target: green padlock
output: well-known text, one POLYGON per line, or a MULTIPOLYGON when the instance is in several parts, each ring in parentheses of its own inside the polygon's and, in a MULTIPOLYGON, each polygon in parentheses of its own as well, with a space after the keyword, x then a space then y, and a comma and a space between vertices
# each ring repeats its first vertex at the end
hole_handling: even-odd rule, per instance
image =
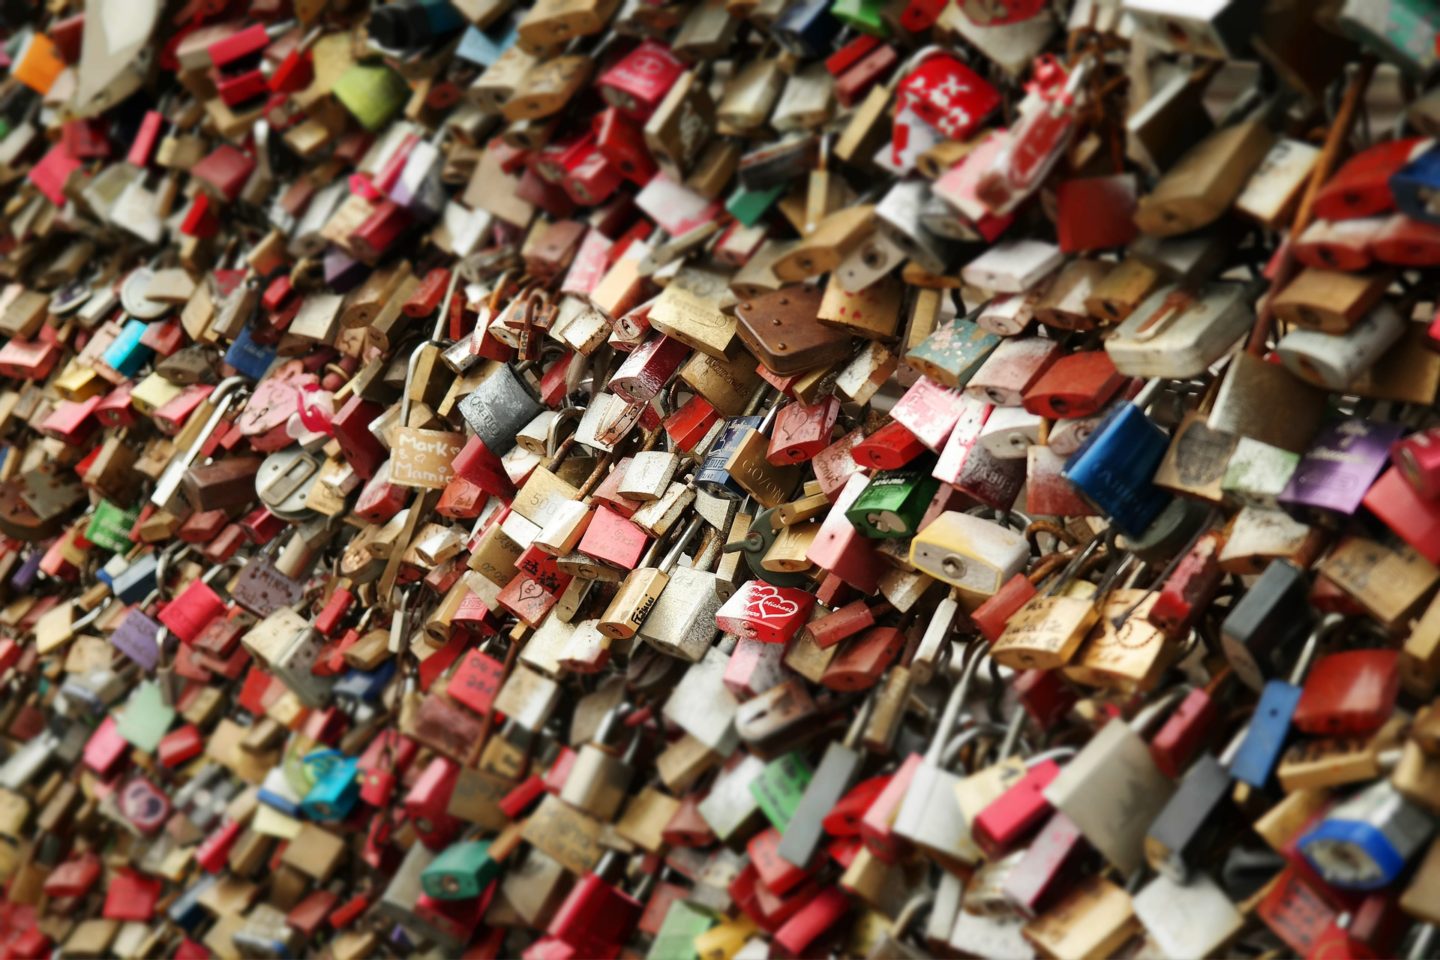
POLYGON ((890 36, 890 26, 882 14, 888 4, 882 0, 836 0, 830 11, 834 17, 853 29, 884 39, 890 36))
POLYGON ((846 517, 866 537, 878 539, 913 538, 939 486, 939 481, 926 470, 905 468, 877 473, 846 512, 846 517))
POLYGON ((421 874, 421 885, 426 894, 436 899, 447 900, 471 899, 479 896, 500 873, 500 864, 489 855, 490 841, 466 841, 453 844, 440 853, 421 874))
POLYGON ((646 956, 646 960, 692 960, 696 957, 695 938, 706 932, 714 923, 713 917, 680 900, 675 900, 671 904, 646 956))
POLYGON ((96 507, 84 534, 85 538, 95 544, 116 553, 127 552, 135 545, 129 535, 139 515, 138 509, 125 509, 103 499, 96 507))
POLYGON ((813 774, 800 753, 790 752, 768 763, 763 771, 749 786, 761 810, 772 825, 783 833, 791 820, 804 794, 813 774))
POLYGON ((784 185, 768 189, 752 190, 740 187, 726 201, 726 211, 745 227, 754 227, 784 192, 784 185))
POLYGON ((410 95, 409 87, 401 76, 383 64, 354 64, 337 79, 332 90, 334 96, 366 129, 374 132, 383 128, 404 106, 410 95))

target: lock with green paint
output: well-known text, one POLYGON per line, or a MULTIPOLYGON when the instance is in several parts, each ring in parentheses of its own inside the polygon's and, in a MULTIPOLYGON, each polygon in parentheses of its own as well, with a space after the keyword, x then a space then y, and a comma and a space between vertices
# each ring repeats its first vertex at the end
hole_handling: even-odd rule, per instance
POLYGON ((427 895, 440 900, 458 900, 478 897, 500 873, 500 864, 490 856, 490 841, 463 841, 450 845, 434 859, 421 875, 421 885, 427 895))
POLYGON ((750 789, 761 810, 772 825, 783 833, 794 814, 812 777, 812 772, 800 753, 793 751, 775 759, 767 764, 763 772, 750 784, 750 789))
POLYGON ((857 31, 873 35, 883 39, 890 35, 890 25, 883 15, 888 4, 882 0, 837 0, 831 7, 831 14, 846 25, 857 31))
POLYGON ((877 473, 846 512, 846 517, 866 537, 878 539, 913 538, 939 486, 939 481, 926 470, 905 468, 877 473))

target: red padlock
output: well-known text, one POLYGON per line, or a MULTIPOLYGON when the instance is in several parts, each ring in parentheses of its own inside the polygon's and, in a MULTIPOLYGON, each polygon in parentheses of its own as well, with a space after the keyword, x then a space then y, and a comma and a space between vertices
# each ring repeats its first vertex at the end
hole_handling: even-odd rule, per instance
POLYGON ((214 197, 228 203, 235 201, 255 169, 255 158, 230 144, 221 144, 192 167, 189 172, 193 178, 214 197))
POLYGON ((855 691, 868 689, 876 684, 899 655, 907 642, 904 632, 894 627, 883 626, 870 628, 844 641, 838 653, 828 664, 820 678, 820 684, 828 689, 843 691, 855 691))
POLYGON ((983 601, 971 614, 971 620, 988 642, 994 643, 1003 632, 1010 617, 1028 602, 1037 592, 1034 585, 1024 573, 1016 573, 994 594, 983 601))
POLYGON ((872 626, 877 616, 890 610, 890 605, 883 601, 871 607, 862 599, 836 608, 829 613, 810 621, 804 629, 816 646, 826 649, 872 626))
POLYGON ((195 579, 188 584, 183 591, 167 604, 157 618, 184 643, 193 643, 211 623, 226 612, 226 602, 202 579, 195 579))
POLYGON ((1049 367, 1025 393, 1023 403, 1026 410, 1037 415, 1053 419, 1086 417, 1098 411, 1122 388, 1127 378, 1118 372, 1108 353, 1101 350, 1078 352, 1062 357, 1049 367))
POLYGON ((746 845, 746 851, 757 872, 759 881, 775 894, 783 895, 793 889, 809 877, 809 870, 791 863, 780 856, 778 849, 782 833, 772 826, 753 836, 746 845))
POLYGON ((1042 792, 1060 773, 1060 766, 1054 760, 1046 759, 1029 766, 1024 775, 976 815, 971 823, 972 839, 992 861, 999 860, 1022 845, 1050 816, 1052 809, 1042 792))
POLYGON ((1336 221, 1375 216, 1393 210, 1396 204, 1389 185, 1390 178, 1408 163, 1415 155, 1429 148, 1430 141, 1422 137, 1381 142, 1350 157, 1316 194, 1312 211, 1318 219, 1336 221))
POLYGON ((641 123, 649 118, 685 69, 685 65, 664 45, 652 40, 645 40, 603 73, 598 80, 601 95, 608 104, 641 123))
POLYGON ((1000 104, 1001 98, 995 88, 955 57, 943 53, 928 57, 900 82, 897 100, 897 115, 907 107, 949 139, 965 141, 1000 104))
POLYGON ((624 177, 639 186, 644 186, 657 173, 657 167, 646 145, 640 127, 628 119, 617 109, 612 107, 601 112, 594 120, 597 149, 624 177))
POLYGON ((1168 637, 1179 638, 1191 627, 1215 595, 1223 576, 1219 563, 1219 556, 1225 541, 1225 535, 1217 530, 1204 533, 1179 561, 1160 589, 1147 615, 1148 621, 1165 632, 1168 637))
POLYGON ((549 935, 571 946, 580 957, 599 958, 618 957, 622 945, 638 923, 643 907, 636 899, 603 878, 607 867, 620 862, 612 852, 595 870, 584 875, 575 885, 556 911, 546 930, 549 935))
POLYGON ((595 508, 589 524, 576 547, 577 551, 616 568, 627 571, 635 569, 649 542, 645 531, 632 521, 604 505, 600 505, 595 508))
POLYGON ((198 728, 192 724, 186 724, 166 734, 157 746, 157 756, 162 766, 172 769, 199 755, 204 750, 205 738, 198 728))
POLYGON ((834 426, 840 411, 840 400, 832 395, 812 404, 793 403, 781 408, 776 417, 766 456, 767 461, 778 466, 808 461, 830 444, 834 426))
POLYGON ((326 638, 333 638, 342 620, 346 617, 356 600, 354 593, 343 587, 338 587, 333 592, 320 613, 315 617, 314 627, 326 638))
POLYGON ((647 402, 657 396, 692 353, 689 346, 668 336, 658 335, 644 341, 627 355, 611 377, 609 389, 630 402, 647 402))
POLYGON ((1398 650, 1362 649, 1327 654, 1316 661, 1306 677, 1302 694, 1292 717, 1294 727, 1305 733, 1320 736, 1364 735, 1374 732, 1391 716, 1399 689, 1398 650))
POLYGON ((1393 214, 1374 237, 1370 249, 1375 258, 1383 263, 1407 267, 1429 267, 1440 266, 1440 225, 1417 221, 1401 214, 1393 214))
POLYGON ((1440 500, 1428 500, 1422 497, 1406 479, 1399 467, 1392 467, 1369 488, 1362 502, 1366 508, 1386 525, 1395 535, 1408 544, 1432 564, 1440 564, 1440 500))
POLYGON ((1041 730, 1048 730, 1067 714, 1079 699, 1077 692, 1064 680, 1059 671, 1045 670, 1025 670, 1018 674, 1013 683, 1019 704, 1026 710, 1041 730))
POLYGON ((448 815, 448 805, 460 774, 460 768, 454 761, 442 756, 435 756, 411 787, 404 800, 404 811, 422 842, 429 849, 438 851, 449 845, 463 828, 463 822, 448 815))
POLYGON ((915 774, 924 763, 923 754, 911 753, 901 764, 861 817, 860 824, 860 835, 866 847, 874 856, 887 863, 898 863, 909 847, 908 841, 893 832, 893 822, 908 791, 915 774))
POLYGON ((1404 477, 1419 495, 1428 500, 1440 499, 1440 427, 1432 427, 1426 430, 1416 432, 1400 440, 1393 446, 1391 454, 1392 460, 1404 477))
POLYGON ((864 468, 887 470, 899 469, 926 451, 926 445, 903 425, 892 420, 869 436, 851 446, 851 454, 855 462, 864 468))
POLYGON ((815 602, 814 594, 798 588, 776 586, 756 579, 744 583, 715 613, 715 624, 723 631, 744 638, 779 644, 787 643, 807 621, 815 602))
POLYGON ((1199 753, 1214 731, 1214 725, 1218 715, 1218 697, 1230 674, 1227 668, 1215 676, 1204 688, 1190 691, 1173 712, 1169 715, 1150 741, 1150 753, 1157 767, 1168 776, 1178 779, 1199 753))
POLYGON ((783 957, 798 958, 812 955, 812 949, 817 940, 851 911, 850 901, 844 892, 836 887, 828 887, 821 890, 777 930, 772 940, 772 955, 783 957))

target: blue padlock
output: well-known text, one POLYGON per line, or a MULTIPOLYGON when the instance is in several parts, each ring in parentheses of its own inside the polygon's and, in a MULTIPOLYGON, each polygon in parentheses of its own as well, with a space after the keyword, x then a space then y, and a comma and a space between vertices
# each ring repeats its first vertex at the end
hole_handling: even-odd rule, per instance
POLYGON ((300 797, 294 785, 292 785, 283 768, 277 766, 268 771, 257 792, 257 800, 293 818, 298 818, 302 813, 300 797))
POLYGON ((332 691, 337 697, 348 697, 364 702, 377 700, 395 673, 395 662, 392 658, 373 671, 349 670, 335 682, 332 691))
POLYGON ((500 27, 493 32, 482 31, 472 25, 467 28, 455 52, 455 56, 485 68, 492 66, 505 50, 512 46, 518 35, 516 20, 508 20, 500 27))
POLYGON ((1158 380, 1130 402, 1116 405, 1065 463, 1062 474, 1083 496, 1109 517, 1119 531, 1130 537, 1141 537, 1171 500, 1171 495, 1154 485, 1152 479, 1169 446, 1169 436, 1144 414, 1145 397, 1160 385, 1158 380))
POLYGON ((118 600, 126 604, 138 603, 146 597, 156 588, 159 560, 157 553, 151 552, 143 554, 130 563, 126 568, 114 576, 111 582, 112 591, 118 600))
POLYGON ((1390 176, 1389 187, 1400 212, 1413 219, 1440 226, 1440 148, 1433 147, 1390 176))
POLYGON ((103 352, 101 358, 104 363, 126 378, 133 378, 154 357, 154 351, 140 342, 148 326, 144 321, 133 319, 128 320, 115 339, 103 352))
POLYGON ((763 417, 751 415, 735 417, 728 420, 704 460, 695 478, 696 488, 710 495, 728 500, 744 499, 746 493, 726 468, 730 459, 752 430, 760 429, 763 422, 763 417))
POLYGON ((1229 764, 1230 776, 1257 789, 1266 788, 1280 757, 1288 744, 1292 718, 1303 691, 1301 684, 1323 638, 1344 620, 1338 613, 1325 617, 1307 639, 1288 681, 1273 679, 1266 682, 1247 729, 1229 764))
POLYGON ((1353 890, 1372 890, 1388 886, 1403 872, 1407 864, 1428 842, 1435 829, 1434 817, 1402 796, 1388 779, 1381 778, 1334 808, 1297 842, 1298 849, 1325 881, 1335 887, 1353 890))
POLYGON ((786 51, 799 58, 810 59, 828 53, 831 43, 842 28, 842 23, 830 11, 831 0, 795 0, 782 11, 773 24, 771 34, 786 51))
POLYGON ((209 912, 200 901, 205 892, 219 881, 219 876, 203 875, 201 879, 182 891, 171 903, 165 912, 168 920, 187 933, 194 933, 202 923, 206 922, 211 916, 209 912))
POLYGON ((257 381, 262 378, 276 358, 276 347, 257 344, 252 338, 250 328, 248 324, 236 338, 226 353, 224 361, 242 375, 257 381))

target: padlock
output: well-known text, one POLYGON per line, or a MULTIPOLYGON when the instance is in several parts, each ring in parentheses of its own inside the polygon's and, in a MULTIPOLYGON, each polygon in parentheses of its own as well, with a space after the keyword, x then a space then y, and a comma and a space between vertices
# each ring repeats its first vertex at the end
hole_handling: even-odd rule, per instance
POLYGON ((815 595, 795 588, 781 587, 759 581, 750 581, 740 586, 714 613, 715 625, 724 632, 746 639, 754 639, 769 643, 785 644, 808 619, 815 602, 815 595))
POLYGON ((966 664, 960 680, 947 700, 934 737, 924 756, 908 776, 891 828, 894 835, 919 847, 946 864, 974 863, 979 854, 970 837, 969 827, 957 813, 953 789, 960 778, 943 766, 946 751, 979 664, 986 656, 977 650, 966 664))
POLYGON ((939 487, 939 481, 923 471, 911 469, 877 472, 845 512, 847 518, 865 536, 878 539, 911 538, 918 532, 922 518, 939 487))
POLYGON ((1191 149, 1166 173, 1151 193, 1141 198, 1136 211, 1136 221, 1141 231, 1149 235, 1163 237, 1192 232, 1212 223, 1231 206, 1249 177, 1259 165, 1274 143, 1274 135, 1262 118, 1251 118, 1218 130, 1191 149))
MULTIPOLYGON (((1168 499, 1149 480, 1163 458, 1168 442, 1163 432, 1142 412, 1149 398, 1158 387, 1159 381, 1153 382, 1133 400, 1113 406, 1102 421, 1069 458, 1062 474, 1089 500, 1110 516, 1118 529, 1134 536, 1143 532, 1165 507, 1168 499)), ((1213 416, 1210 426, 1216 427, 1213 416)))
POLYGON ((1029 545, 1023 536, 1001 525, 966 514, 947 511, 934 519, 911 540, 908 559, 918 569, 955 587, 971 597, 982 598, 995 594, 1004 582, 1018 572, 1029 556, 1029 545))
POLYGON ((1351 516, 1359 507, 1364 495, 1384 468, 1390 447, 1400 436, 1402 428, 1396 424, 1368 420, 1346 419, 1327 424, 1314 439, 1311 446, 1302 456, 1284 491, 1277 498, 1277 503, 1293 516, 1325 522, 1337 516, 1351 516))
POLYGON ((1144 708, 1128 723, 1115 719, 1105 724, 1065 766, 1058 777, 1044 790, 1045 799, 1075 822, 1090 843, 1111 863, 1123 871, 1131 871, 1144 862, 1144 832, 1172 795, 1175 784, 1157 768, 1142 735, 1178 697, 1168 692, 1144 708), (1114 803, 1095 803, 1101 793, 1114 803))
MULTIPOLYGON (((1266 682, 1250 726, 1230 762, 1231 776, 1258 789, 1265 787, 1286 744, 1292 725, 1295 708, 1303 695, 1300 684, 1311 665, 1321 641, 1339 626, 1341 616, 1332 614, 1324 618, 1308 638, 1296 661, 1288 682, 1273 679, 1266 682)), ((1237 674, 1243 678, 1246 674, 1237 667, 1237 674)))
POLYGON ((1330 810, 1323 820, 1297 841, 1297 849, 1326 881, 1343 889, 1367 890, 1389 885, 1434 831, 1433 818, 1401 797, 1389 782, 1380 780, 1330 810))

